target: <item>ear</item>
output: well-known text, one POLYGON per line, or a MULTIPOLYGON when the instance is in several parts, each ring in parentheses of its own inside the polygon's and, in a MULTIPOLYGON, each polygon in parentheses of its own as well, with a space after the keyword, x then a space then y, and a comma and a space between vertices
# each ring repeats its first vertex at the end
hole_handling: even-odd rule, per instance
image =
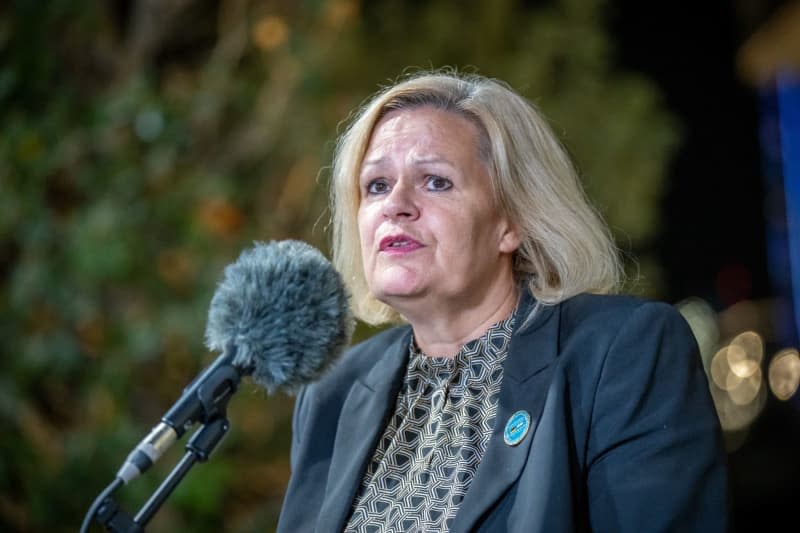
POLYGON ((500 227, 501 231, 500 239, 498 245, 498 250, 502 253, 511 254, 517 250, 522 242, 520 237, 521 233, 516 227, 516 226, 510 223, 506 220, 504 220, 500 227))

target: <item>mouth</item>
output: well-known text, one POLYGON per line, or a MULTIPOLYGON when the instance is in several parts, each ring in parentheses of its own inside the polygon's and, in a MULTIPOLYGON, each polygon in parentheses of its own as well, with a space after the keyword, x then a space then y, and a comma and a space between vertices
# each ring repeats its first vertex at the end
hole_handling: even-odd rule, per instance
POLYGON ((379 250, 382 252, 409 252, 421 248, 423 245, 414 239, 405 235, 395 235, 391 236, 387 236, 380 241, 379 250))

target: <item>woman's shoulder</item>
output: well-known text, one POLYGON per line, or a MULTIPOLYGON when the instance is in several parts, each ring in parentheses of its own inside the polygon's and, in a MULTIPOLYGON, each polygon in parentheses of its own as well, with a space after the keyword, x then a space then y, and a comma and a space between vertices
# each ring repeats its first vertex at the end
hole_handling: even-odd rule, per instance
POLYGON ((596 322, 600 324, 606 324, 609 329, 629 321, 634 315, 646 315, 649 319, 672 321, 676 320, 683 321, 682 317, 676 307, 665 302, 634 295, 616 295, 583 293, 563 301, 560 305, 562 322, 581 324, 596 322))
POLYGON ((609 391, 628 390, 633 398, 636 388, 654 378, 680 390, 689 381, 703 384, 702 362, 694 335, 687 322, 675 306, 661 301, 634 296, 616 296, 581 294, 558 304, 559 315, 557 325, 558 366, 576 383, 582 383, 604 398, 609 391))
POLYGON ((600 348, 630 338, 642 340, 654 336, 691 344, 695 342, 693 334, 688 324, 676 307, 665 302, 631 295, 612 295, 580 294, 564 301, 558 306, 559 312, 560 337, 561 343, 571 339, 600 348))

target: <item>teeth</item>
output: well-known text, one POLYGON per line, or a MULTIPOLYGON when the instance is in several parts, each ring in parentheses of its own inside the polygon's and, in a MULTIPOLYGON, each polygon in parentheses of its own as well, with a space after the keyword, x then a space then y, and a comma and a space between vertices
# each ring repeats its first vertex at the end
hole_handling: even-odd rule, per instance
POLYGON ((395 241, 390 244, 390 247, 397 247, 404 246, 408 244, 408 241, 395 241))

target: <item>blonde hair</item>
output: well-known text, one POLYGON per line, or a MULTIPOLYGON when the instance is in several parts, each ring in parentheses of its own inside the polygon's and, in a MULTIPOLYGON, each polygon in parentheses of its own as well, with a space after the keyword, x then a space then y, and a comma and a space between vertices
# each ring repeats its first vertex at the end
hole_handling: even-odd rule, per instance
POLYGON ((343 276, 352 294, 353 311, 357 318, 374 325, 402 320, 397 312, 370 294, 363 269, 357 220, 360 198, 358 179, 362 162, 376 124, 389 111, 426 106, 456 113, 474 122, 483 136, 480 152, 490 171, 496 204, 517 227, 522 240, 513 260, 516 279, 525 284, 540 304, 555 304, 581 292, 609 293, 618 290, 622 277, 621 262, 609 229, 588 200, 570 158, 542 116, 533 105, 500 81, 473 74, 460 74, 448 70, 415 74, 377 93, 358 112, 338 141, 333 162, 331 189, 333 263, 343 276))

